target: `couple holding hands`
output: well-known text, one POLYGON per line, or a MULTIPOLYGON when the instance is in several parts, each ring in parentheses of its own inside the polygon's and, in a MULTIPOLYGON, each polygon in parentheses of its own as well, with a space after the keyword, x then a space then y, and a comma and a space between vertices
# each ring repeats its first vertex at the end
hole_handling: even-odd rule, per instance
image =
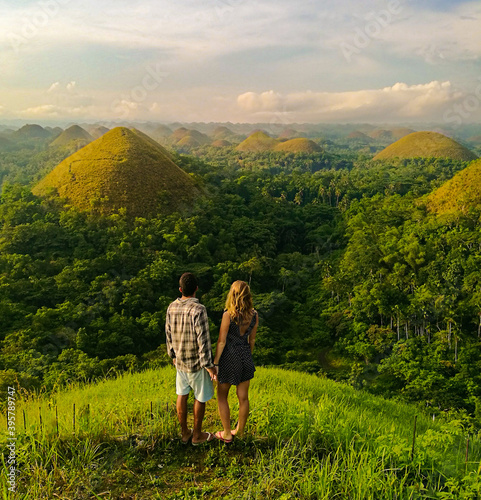
POLYGON ((167 310, 165 327, 167 351, 176 367, 177 414, 181 426, 182 442, 186 445, 190 440, 194 446, 218 439, 225 443, 231 443, 235 435, 242 437, 249 412, 248 388, 255 371, 252 355, 258 323, 258 315, 253 307, 252 298, 248 284, 242 281, 234 281, 229 291, 220 328, 215 357, 213 359, 207 313, 206 309, 195 296, 198 289, 198 282, 192 273, 185 273, 180 277, 179 288, 182 296, 170 304, 167 310), (214 396, 213 380, 218 380, 217 391, 218 409, 224 430, 214 433, 202 432, 202 426, 205 410, 205 403, 214 396), (235 385, 239 404, 238 424, 235 429, 231 429, 228 395, 231 385, 235 385), (190 430, 187 425, 187 402, 191 389, 194 393, 194 427, 190 430))

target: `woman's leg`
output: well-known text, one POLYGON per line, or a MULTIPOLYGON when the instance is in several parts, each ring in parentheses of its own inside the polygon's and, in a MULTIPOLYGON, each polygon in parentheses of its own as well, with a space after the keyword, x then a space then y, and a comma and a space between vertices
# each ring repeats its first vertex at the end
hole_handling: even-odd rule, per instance
POLYGON ((231 384, 224 383, 224 384, 219 383, 217 387, 217 391, 218 407, 219 413, 224 430, 223 434, 223 438, 227 440, 232 438, 231 430, 230 417, 230 411, 228 401, 228 395, 231 384))
POLYGON ((236 429, 232 431, 232 434, 240 436, 243 436, 245 427, 249 413, 249 405, 248 392, 250 380, 238 384, 237 389, 237 395, 239 402, 239 414, 238 423, 236 429))

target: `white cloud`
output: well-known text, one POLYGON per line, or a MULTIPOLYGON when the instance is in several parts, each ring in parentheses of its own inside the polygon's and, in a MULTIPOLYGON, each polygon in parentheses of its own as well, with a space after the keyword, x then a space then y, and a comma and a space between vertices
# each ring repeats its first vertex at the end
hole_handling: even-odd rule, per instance
POLYGON ((23 110, 19 112, 19 115, 26 118, 42 118, 46 119, 51 118, 78 117, 84 117, 89 116, 91 110, 86 107, 67 107, 48 104, 32 107, 23 110))
POLYGON ((60 85, 60 82, 55 82, 49 87, 50 88, 46 91, 50 93, 53 92, 54 92, 59 89, 60 85))
POLYGON ((66 87, 68 91, 72 91, 74 90, 76 86, 76 82, 74 81, 69 82, 66 86, 66 87))
POLYGON ((304 120, 308 121, 339 120, 380 120, 384 121, 403 120, 426 120, 440 118, 446 107, 458 101, 465 95, 460 92, 455 91, 449 81, 442 82, 434 81, 426 84, 410 85, 403 83, 397 83, 392 86, 379 89, 342 92, 299 92, 282 95, 271 90, 263 93, 247 92, 238 96, 237 101, 239 108, 248 113, 252 118, 271 115, 277 113, 287 114, 292 121, 304 120))

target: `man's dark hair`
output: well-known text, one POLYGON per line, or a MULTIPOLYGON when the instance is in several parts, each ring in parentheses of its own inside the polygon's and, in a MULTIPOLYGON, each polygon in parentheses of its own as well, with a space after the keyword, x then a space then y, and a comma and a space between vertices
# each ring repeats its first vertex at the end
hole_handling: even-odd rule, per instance
POLYGON ((185 272, 181 277, 179 281, 179 285, 182 290, 182 294, 187 297, 193 296, 198 287, 198 283, 196 278, 191 272, 185 272))

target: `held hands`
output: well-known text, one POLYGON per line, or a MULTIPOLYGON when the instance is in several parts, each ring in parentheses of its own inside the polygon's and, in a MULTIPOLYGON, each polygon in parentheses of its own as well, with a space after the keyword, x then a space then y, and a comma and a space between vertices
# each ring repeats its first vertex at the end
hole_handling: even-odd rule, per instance
POLYGON ((215 366, 211 368, 206 368, 206 369, 208 372, 212 381, 217 380, 217 367, 215 366))

